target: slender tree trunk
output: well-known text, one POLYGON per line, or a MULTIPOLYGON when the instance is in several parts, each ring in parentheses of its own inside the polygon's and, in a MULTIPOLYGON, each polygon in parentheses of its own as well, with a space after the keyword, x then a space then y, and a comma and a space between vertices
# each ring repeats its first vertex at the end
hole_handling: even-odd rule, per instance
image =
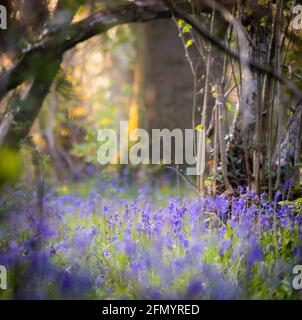
POLYGON ((234 191, 230 183, 228 175, 228 162, 225 137, 227 136, 225 128, 226 114, 226 107, 225 102, 224 93, 220 85, 219 87, 218 87, 217 102, 217 107, 218 113, 217 111, 218 119, 218 125, 219 137, 220 153, 222 172, 222 174, 225 186, 228 191, 233 195, 234 191))
MULTIPOLYGON (((276 190, 279 189, 281 181, 281 146, 282 140, 283 118, 283 109, 281 101, 281 93, 280 84, 278 81, 276 84, 276 100, 278 120, 277 131, 277 144, 278 154, 277 175, 275 187, 276 190)), ((277 5, 277 11, 276 16, 277 14, 276 25, 276 54, 275 59, 277 72, 280 74, 282 71, 281 61, 282 37, 281 30, 282 26, 283 8, 283 0, 278 0, 277 5)))
MULTIPOLYGON (((206 164, 206 135, 208 120, 207 122, 208 108, 209 101, 210 81, 210 68, 212 52, 212 47, 209 45, 206 62, 206 72, 205 76, 206 78, 204 92, 204 98, 203 103, 202 114, 201 129, 199 133, 199 142, 197 154, 199 155, 197 160, 200 167, 200 174, 198 182, 199 192, 204 193, 204 188, 206 164)), ((215 11, 212 9, 210 31, 212 35, 213 33, 215 17, 215 11)))
POLYGON ((193 79, 191 71, 185 57, 185 52, 181 42, 178 36, 178 30, 173 21, 160 21, 160 20, 147 23, 141 26, 142 32, 143 49, 141 58, 142 60, 142 70, 144 98, 144 102, 146 109, 149 129, 160 128, 166 128, 171 129, 178 128, 186 129, 192 128, 191 111, 193 96, 193 79))

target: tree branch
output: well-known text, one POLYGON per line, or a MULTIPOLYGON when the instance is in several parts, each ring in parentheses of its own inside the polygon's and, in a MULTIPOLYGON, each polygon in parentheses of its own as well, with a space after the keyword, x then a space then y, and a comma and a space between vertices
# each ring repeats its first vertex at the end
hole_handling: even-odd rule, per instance
MULTIPOLYGON (((196 32, 197 32, 207 40, 211 42, 215 47, 222 51, 227 53, 231 57, 237 60, 237 61, 241 61, 241 56, 230 48, 223 42, 217 37, 212 35, 207 29, 194 18, 188 14, 183 10, 177 6, 170 0, 164 0, 164 1, 176 17, 181 19, 192 26, 196 32)), ((300 89, 291 81, 286 78, 281 74, 276 71, 273 66, 269 65, 261 65, 247 57, 246 62, 252 70, 260 72, 266 74, 271 77, 274 78, 286 86, 293 95, 300 101, 302 100, 302 93, 300 89)), ((214 5, 214 8, 222 13, 222 11, 226 11, 228 10, 217 4, 214 5)), ((203 4, 208 5, 208 1, 204 1, 203 4)))
POLYGON ((133 2, 100 12, 96 13, 81 21, 64 28, 47 32, 40 41, 33 45, 22 53, 22 57, 16 62, 14 66, 0 75, 0 100, 11 90, 18 86, 28 79, 40 72, 41 68, 45 62, 45 55, 54 59, 60 59, 64 52, 72 48, 79 43, 84 41, 98 34, 105 32, 111 28, 121 24, 140 22, 146 22, 152 20, 171 17, 171 13, 161 1, 151 3, 133 2))

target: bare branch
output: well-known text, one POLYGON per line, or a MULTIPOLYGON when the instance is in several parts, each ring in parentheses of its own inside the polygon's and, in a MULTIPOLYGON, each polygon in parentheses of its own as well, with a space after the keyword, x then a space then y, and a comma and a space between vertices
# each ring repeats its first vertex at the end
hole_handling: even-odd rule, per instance
MULTIPOLYGON (((189 24, 200 34, 207 40, 211 42, 214 46, 226 53, 231 57, 237 60, 237 61, 241 61, 241 55, 234 51, 223 42, 217 37, 212 35, 208 30, 193 17, 188 14, 177 6, 170 0, 164 0, 167 5, 171 10, 175 16, 183 20, 189 24)), ((273 66, 269 65, 261 65, 248 58, 246 62, 252 70, 264 73, 273 78, 274 78, 286 86, 293 95, 300 101, 302 100, 302 93, 300 89, 291 81, 286 78, 281 74, 276 71, 273 66)), ((221 6, 218 7, 221 9, 221 6)))

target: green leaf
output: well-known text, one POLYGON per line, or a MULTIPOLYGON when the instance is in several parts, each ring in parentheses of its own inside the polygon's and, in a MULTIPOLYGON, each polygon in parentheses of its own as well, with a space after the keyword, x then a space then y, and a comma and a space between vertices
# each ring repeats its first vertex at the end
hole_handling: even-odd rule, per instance
POLYGON ((199 131, 203 130, 203 126, 204 125, 201 124, 197 125, 195 129, 198 131, 199 131))
POLYGON ((217 93, 215 88, 213 86, 211 91, 213 98, 216 98, 217 97, 217 93))
POLYGON ((211 139, 207 137, 206 139, 206 143, 209 144, 213 143, 212 142, 212 140, 211 139))
POLYGON ((185 21, 181 19, 179 19, 178 22, 178 27, 182 28, 181 27, 185 24, 185 21))
POLYGON ((185 45, 186 48, 188 48, 193 45, 193 40, 191 39, 187 41, 185 45))
POLYGON ((226 103, 226 108, 228 111, 232 111, 233 107, 231 103, 229 102, 226 103))
POLYGON ((189 33, 191 31, 192 27, 191 25, 187 24, 183 27, 182 32, 185 33, 189 33))
POLYGON ((258 0, 258 3, 263 6, 268 5, 269 1, 270 0, 258 0))
POLYGON ((261 18, 261 25, 262 27, 266 27, 268 19, 268 18, 269 17, 265 16, 261 18))

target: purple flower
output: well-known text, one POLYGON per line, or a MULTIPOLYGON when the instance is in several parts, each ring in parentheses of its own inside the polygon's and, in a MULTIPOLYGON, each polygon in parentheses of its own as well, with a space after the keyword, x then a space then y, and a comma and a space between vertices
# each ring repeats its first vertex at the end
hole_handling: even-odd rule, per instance
POLYGON ((219 253, 221 256, 224 255, 227 250, 231 247, 232 243, 233 242, 229 239, 223 239, 223 240, 219 249, 219 253))
POLYGON ((166 245, 169 250, 172 250, 174 245, 173 241, 169 235, 166 235, 164 238, 165 245, 166 245))
POLYGON ((106 279, 104 275, 102 274, 101 274, 96 278, 95 285, 98 289, 99 288, 103 286, 105 282, 106 279))
POLYGON ((295 218, 294 223, 297 225, 302 225, 302 214, 298 214, 295 218))
POLYGON ((108 247, 107 246, 104 252, 104 256, 108 261, 110 259, 111 255, 111 253, 108 247))
POLYGON ((252 266, 263 259, 264 256, 262 248, 261 248, 256 239, 252 239, 251 242, 250 247, 249 247, 246 260, 248 265, 252 266))
POLYGON ((291 180, 287 180, 284 184, 283 186, 285 190, 291 189, 290 188, 293 184, 291 180))
POLYGON ((184 248, 188 249, 189 247, 189 242, 188 240, 184 235, 180 234, 179 237, 180 242, 184 247, 184 248))
POLYGON ((275 205, 277 205, 282 199, 282 195, 280 191, 279 190, 275 193, 274 200, 275 205))
POLYGON ((204 289, 200 280, 201 279, 195 279, 191 280, 186 290, 185 297, 187 299, 201 298, 204 292, 204 289))
POLYGON ((110 211, 110 205, 106 204, 105 204, 103 208, 103 211, 106 216, 110 211))

